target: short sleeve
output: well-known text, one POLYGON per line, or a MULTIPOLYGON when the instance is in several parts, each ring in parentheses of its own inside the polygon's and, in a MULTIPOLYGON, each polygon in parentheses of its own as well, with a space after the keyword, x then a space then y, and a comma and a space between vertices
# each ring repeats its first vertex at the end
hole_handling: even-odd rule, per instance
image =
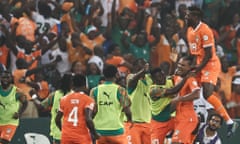
POLYGON ((85 108, 88 108, 92 110, 94 109, 94 105, 95 105, 93 98, 92 98, 88 96, 86 96, 86 101, 85 108))
POLYGON ((188 84, 191 91, 193 91, 197 89, 201 89, 200 88, 197 81, 194 77, 190 77, 187 81, 188 84))
POLYGON ((212 31, 209 27, 205 26, 202 30, 201 38, 202 42, 204 48, 211 46, 214 46, 214 42, 215 43, 212 31))

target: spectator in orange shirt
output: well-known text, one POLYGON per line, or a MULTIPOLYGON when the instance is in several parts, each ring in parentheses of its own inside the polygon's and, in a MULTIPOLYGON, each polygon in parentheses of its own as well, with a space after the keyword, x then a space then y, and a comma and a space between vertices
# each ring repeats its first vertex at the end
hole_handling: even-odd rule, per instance
POLYGON ((35 31, 37 30, 37 26, 35 22, 32 20, 31 15, 31 11, 29 7, 31 5, 27 4, 26 4, 23 9, 22 15, 23 16, 18 19, 14 18, 11 20, 11 24, 14 25, 17 23, 18 25, 16 29, 16 36, 21 35, 25 36, 27 40, 32 41, 30 42, 34 42, 36 38, 35 37, 35 31))
POLYGON ((17 69, 13 71, 14 80, 14 84, 18 87, 22 89, 27 97, 28 100, 32 99, 31 98, 31 92, 33 88, 25 83, 26 82, 28 82, 33 81, 28 77, 31 76, 33 74, 38 73, 44 68, 48 67, 55 66, 56 62, 52 62, 52 63, 40 66, 34 69, 30 70, 26 69, 28 68, 28 64, 25 60, 20 58, 16 61, 17 69))
POLYGON ((74 31, 73 21, 70 14, 70 10, 73 8, 74 4, 73 2, 67 2, 67 1, 63 3, 62 6, 62 10, 63 16, 62 14, 61 20, 62 22, 66 22, 67 23, 70 30, 70 33, 73 33, 74 31))
MULTIPOLYGON (((33 88, 32 92, 30 93, 34 93, 37 94, 38 97, 40 101, 41 101, 47 98, 49 94, 50 91, 49 88, 48 82, 44 80, 43 79, 42 71, 38 72, 40 73, 35 74, 35 78, 34 81, 27 81, 26 79, 25 83, 33 88)), ((40 117, 48 116, 48 108, 47 110, 43 109, 38 109, 39 118, 40 117)))
MULTIPOLYGON (((9 50, 6 45, 6 38, 5 34, 1 31, 0 30, 0 63, 4 65, 6 68, 8 65, 8 60, 9 54, 9 50)), ((1 26, 0 29, 1 30, 1 26)))
POLYGON ((117 44, 113 44, 108 48, 108 52, 109 54, 107 56, 106 61, 105 59, 106 64, 110 64, 116 66, 121 74, 125 75, 125 76, 130 73, 130 71, 132 68, 133 67, 132 64, 131 64, 124 59, 121 55, 119 46, 117 44))
POLYGON ((102 45, 105 40, 105 38, 102 33, 100 33, 98 29, 95 26, 91 25, 87 28, 86 33, 85 35, 82 31, 80 34, 80 39, 83 45, 84 46, 90 49, 91 49, 92 52, 94 48, 94 47, 98 45, 102 45))
POLYGON ((82 44, 79 38, 79 33, 77 32, 73 32, 71 36, 71 40, 67 40, 67 49, 69 56, 69 60, 70 62, 79 61, 83 63, 86 63, 88 59, 89 59, 92 54, 92 51, 86 47, 82 45, 82 44))
POLYGON ((25 83, 32 87, 36 92, 40 100, 43 100, 48 97, 49 93, 49 86, 47 82, 43 79, 42 71, 38 72, 40 73, 35 74, 35 78, 34 81, 25 81, 25 83))
POLYGON ((16 36, 15 33, 18 27, 18 25, 14 25, 11 34, 6 27, 2 27, 2 29, 6 35, 7 39, 6 43, 8 48, 10 48, 13 55, 13 58, 11 55, 11 65, 12 63, 11 69, 14 70, 15 68, 15 59, 18 58, 24 58, 28 63, 32 63, 31 64, 30 68, 34 68, 37 66, 38 60, 41 55, 41 50, 34 50, 34 46, 33 46, 35 41, 32 41, 28 39, 25 35, 22 35, 20 34, 16 36))
POLYGON ((230 101, 232 94, 231 95, 232 89, 232 80, 236 72, 240 70, 240 66, 229 66, 229 61, 228 61, 226 56, 222 56, 220 60, 221 60, 221 68, 222 66, 221 70, 222 70, 219 75, 220 81, 221 81, 221 85, 219 90, 223 95, 228 103, 229 100, 230 101))

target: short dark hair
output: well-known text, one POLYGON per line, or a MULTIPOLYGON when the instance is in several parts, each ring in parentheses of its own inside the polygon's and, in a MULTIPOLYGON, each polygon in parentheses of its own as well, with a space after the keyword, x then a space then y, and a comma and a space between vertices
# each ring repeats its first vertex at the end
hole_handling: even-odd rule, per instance
POLYGON ((138 63, 142 63, 146 64, 147 63, 145 59, 143 58, 137 58, 133 63, 134 66, 140 64, 138 63))
POLYGON ((163 75, 165 75, 164 71, 159 67, 155 68, 153 68, 150 72, 151 76, 152 76, 159 72, 163 75))
POLYGON ((21 58, 18 58, 16 61, 16 67, 19 69, 27 69, 28 68, 28 64, 25 59, 21 58))
POLYGON ((61 78, 60 83, 60 85, 59 89, 65 94, 66 94, 70 91, 72 82, 72 73, 65 73, 61 78))
POLYGON ((108 52, 111 54, 115 49, 116 51, 116 49, 119 45, 115 43, 111 44, 108 48, 108 52))
POLYGON ((189 12, 194 15, 200 18, 204 17, 203 16, 203 13, 201 9, 198 7, 194 5, 189 7, 188 8, 189 12))
POLYGON ((190 56, 184 56, 179 59, 187 60, 189 63, 189 65, 192 65, 194 61, 194 57, 189 55, 190 56))
POLYGON ((112 65, 106 65, 104 69, 103 70, 103 74, 105 78, 114 78, 116 75, 118 71, 116 66, 112 65))
POLYGON ((73 77, 72 81, 73 85, 73 87, 82 87, 86 86, 86 77, 84 75, 80 74, 75 74, 73 77))
POLYGON ((212 114, 208 116, 208 120, 209 122, 212 118, 212 117, 216 116, 214 117, 219 117, 220 119, 220 123, 222 126, 224 119, 223 121, 223 117, 217 113, 212 113, 212 114))

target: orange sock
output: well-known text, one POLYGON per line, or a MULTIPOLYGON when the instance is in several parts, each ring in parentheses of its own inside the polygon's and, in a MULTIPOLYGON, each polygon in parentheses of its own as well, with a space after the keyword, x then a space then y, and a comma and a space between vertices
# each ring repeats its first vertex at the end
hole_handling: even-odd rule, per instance
POLYGON ((223 105, 221 101, 213 94, 214 95, 209 96, 207 100, 211 105, 212 103, 212 105, 217 113, 221 115, 225 121, 227 121, 231 119, 223 105))

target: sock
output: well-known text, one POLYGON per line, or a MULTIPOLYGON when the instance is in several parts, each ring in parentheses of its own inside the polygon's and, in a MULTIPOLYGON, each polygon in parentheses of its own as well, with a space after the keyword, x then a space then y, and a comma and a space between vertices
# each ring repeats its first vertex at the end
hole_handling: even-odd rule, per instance
POLYGON ((229 125, 234 123, 232 119, 230 119, 226 121, 226 124, 229 125))
POLYGON ((212 105, 217 113, 221 115, 225 121, 229 121, 227 122, 231 121, 231 119, 223 105, 221 101, 213 94, 212 95, 208 97, 207 101, 211 104, 212 104, 212 105))

